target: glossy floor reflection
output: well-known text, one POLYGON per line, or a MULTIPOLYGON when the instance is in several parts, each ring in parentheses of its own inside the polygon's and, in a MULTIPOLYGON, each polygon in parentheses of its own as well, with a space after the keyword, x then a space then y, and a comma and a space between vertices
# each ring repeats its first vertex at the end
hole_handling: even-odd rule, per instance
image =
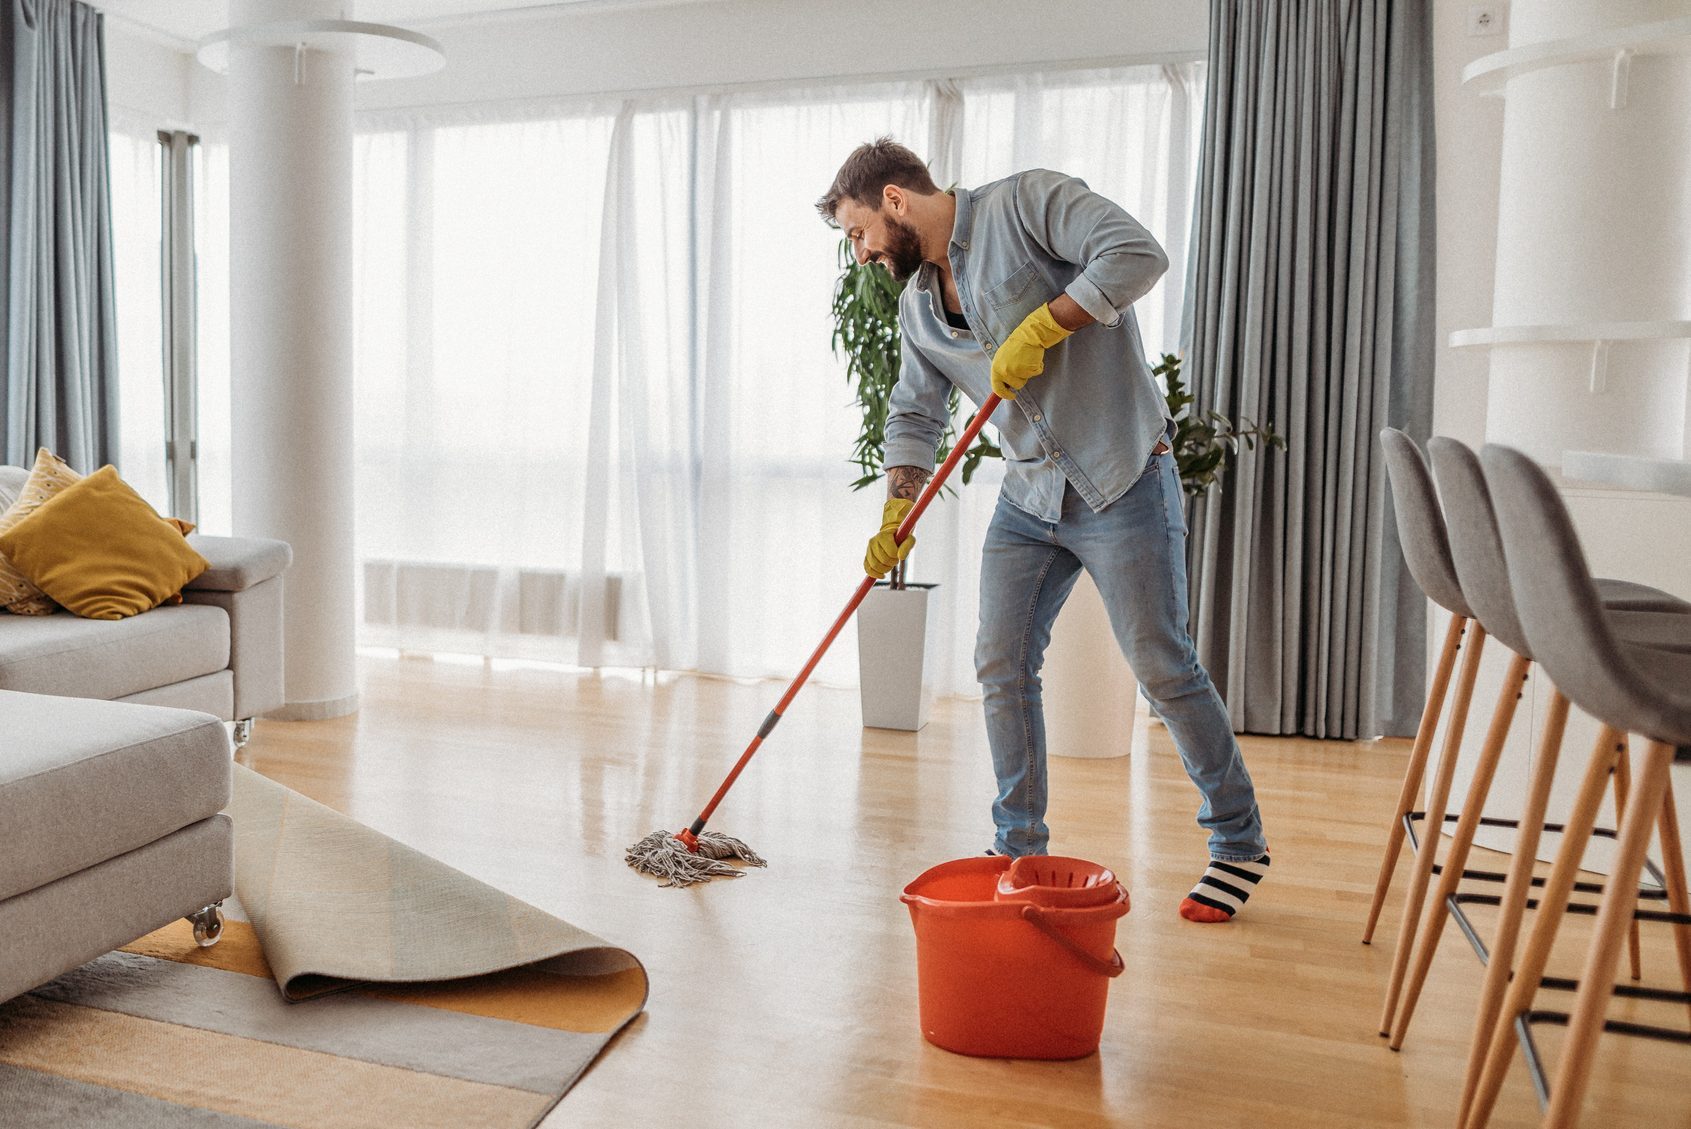
MULTIPOLYGON (((1175 907, 1204 866, 1204 834, 1191 820, 1197 802, 1163 729, 1150 726, 1147 752, 1122 760, 1053 760, 1052 849, 1111 865, 1133 892, 1117 937, 1128 970, 1114 985, 1101 1053, 1063 1064, 970 1060, 925 1045, 917 1031, 913 934, 898 891, 924 868, 987 846, 992 783, 977 702, 944 700, 919 735, 861 729, 855 692, 808 687, 725 802, 710 826, 744 838, 771 862, 769 870, 684 891, 661 889, 624 866, 622 849, 651 830, 689 824, 781 692, 778 684, 363 656, 363 707, 356 717, 316 723, 261 722, 241 761, 384 832, 639 953, 652 975, 651 1004, 545 1122, 547 1126, 1229 1126, 1446 1126, 1452 1121, 1480 969, 1453 929, 1440 953, 1403 1054, 1392 1054, 1373 1032, 1396 931, 1397 889, 1372 948, 1358 944, 1383 828, 1407 755, 1405 742, 1349 743, 1246 739, 1276 863, 1239 922, 1203 927, 1179 920, 1175 907)), ((1585 1124, 1691 1127, 1691 1061, 1682 1048, 1606 1038, 1585 1124)), ((1537 1106, 1517 1066, 1493 1125, 1537 1125, 1537 1106)), ((1645 979, 1663 983, 1674 971, 1669 938, 1646 933, 1645 979)), ((1552 973, 1578 964, 1583 933, 1573 928, 1552 973)))

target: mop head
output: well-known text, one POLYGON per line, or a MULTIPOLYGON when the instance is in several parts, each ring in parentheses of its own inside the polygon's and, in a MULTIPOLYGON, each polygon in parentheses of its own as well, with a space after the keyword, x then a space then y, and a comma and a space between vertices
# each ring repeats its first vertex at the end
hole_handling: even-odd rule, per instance
POLYGON ((765 867, 767 862, 742 841, 718 832, 703 832, 697 838, 697 853, 689 851, 686 845, 671 832, 658 829, 627 849, 624 861, 638 871, 664 879, 659 885, 681 887, 708 882, 717 877, 739 877, 744 871, 722 860, 738 859, 751 866, 765 867))

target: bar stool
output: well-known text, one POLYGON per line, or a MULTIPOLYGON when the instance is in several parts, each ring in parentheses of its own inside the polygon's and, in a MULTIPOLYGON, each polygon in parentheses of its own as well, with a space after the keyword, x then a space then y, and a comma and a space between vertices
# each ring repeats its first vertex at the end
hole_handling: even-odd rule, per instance
MULTIPOLYGON (((1440 875, 1440 885, 1417 931, 1414 959, 1391 1034, 1391 1049, 1401 1048, 1421 990, 1442 937, 1447 917, 1453 916, 1488 971, 1480 1005, 1479 1030, 1489 1031, 1514 956, 1522 906, 1494 895, 1460 891, 1464 877, 1500 877, 1464 869, 1476 833, 1481 824, 1519 829, 1509 879, 1528 882, 1540 835, 1547 828, 1544 821, 1554 765, 1559 753, 1569 703, 1557 690, 1553 695, 1527 807, 1520 821, 1485 817, 1484 811, 1533 656, 1518 619, 1492 503, 1479 460, 1472 450, 1451 438, 1435 437, 1428 444, 1458 581, 1487 634, 1514 652, 1440 875), (1474 903, 1504 906, 1498 929, 1488 950, 1460 907, 1474 903)), ((1613 613, 1617 626, 1628 641, 1691 652, 1691 615, 1629 611, 1613 613)), ((1657 886, 1640 892, 1642 897, 1667 898, 1665 877, 1652 870, 1657 886)), ((1625 813, 1626 776, 1615 773, 1617 812, 1625 813)), ((1639 978, 1635 925, 1633 978, 1639 978)))
MULTIPOLYGON (((1411 438, 1402 430, 1387 428, 1379 435, 1388 470, 1400 543, 1411 576, 1429 599, 1449 612, 1451 616, 1392 817, 1388 822, 1387 839, 1362 941, 1370 944, 1406 835, 1414 837, 1413 823, 1426 815, 1415 808, 1432 742, 1439 723, 1458 651, 1473 615, 1456 577, 1444 521, 1424 456, 1411 438)), ((1464 669, 1447 735, 1446 750, 1459 747, 1485 636, 1478 630, 1464 669)), ((1396 998, 1397 974, 1389 994, 1396 998)), ((1406 920, 1404 928, 1413 929, 1415 922, 1406 920)), ((1411 849, 1419 850, 1417 839, 1411 849)))
MULTIPOLYGON (((1456 574, 1443 514, 1424 457, 1412 439, 1402 430, 1387 428, 1380 433, 1393 495, 1400 542, 1411 574, 1427 596, 1452 614, 1392 818, 1363 938, 1365 945, 1370 942, 1406 836, 1410 839, 1417 863, 1408 893, 1380 1026, 1382 1036, 1389 1035, 1430 877, 1440 871, 1430 851, 1424 856, 1413 824, 1424 819, 1437 829, 1447 820, 1446 807, 1485 639, 1485 630, 1475 619, 1456 574), (1470 626, 1474 629, 1471 648, 1465 660, 1428 809, 1416 810, 1416 799, 1424 782, 1426 763, 1443 708, 1456 655, 1470 626)), ((1625 581, 1601 581, 1604 598, 1614 608, 1691 612, 1691 604, 1649 587, 1625 581)), ((1501 883, 1504 875, 1483 875, 1501 883)), ((1429 840, 1436 850, 1436 833, 1429 840)))
POLYGON ((1574 1125, 1586 1090, 1598 1035, 1608 1031, 1691 1042, 1685 1032, 1640 1024, 1604 1022, 1611 994, 1691 1004, 1691 903, 1685 895, 1685 867, 1668 775, 1674 760, 1691 761, 1691 656, 1632 643, 1620 637, 1593 581, 1566 507, 1546 473, 1522 452, 1488 444, 1481 457, 1497 516, 1520 624, 1539 662, 1565 697, 1604 724, 1539 902, 1537 917, 1484 1052, 1463 1124, 1479 1129, 1490 1119, 1518 1035, 1541 1099, 1547 1102, 1546 1126, 1574 1125), (1533 1006, 1604 791, 1628 732, 1639 733, 1649 741, 1617 838, 1617 859, 1605 888, 1571 1014, 1535 1010, 1533 1006), (1689 990, 1674 992, 1613 983, 1627 928, 1636 919, 1672 923, 1682 978, 1689 990), (1653 823, 1660 837, 1671 913, 1636 909, 1636 889, 1653 823), (1569 1031, 1552 1091, 1547 1084, 1531 1034, 1532 1024, 1566 1020, 1569 1031))

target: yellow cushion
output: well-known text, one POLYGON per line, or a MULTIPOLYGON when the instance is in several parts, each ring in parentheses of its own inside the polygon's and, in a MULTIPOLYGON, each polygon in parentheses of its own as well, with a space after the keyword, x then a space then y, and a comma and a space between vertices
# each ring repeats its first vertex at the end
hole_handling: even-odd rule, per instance
POLYGON ((116 469, 108 465, 58 493, 9 530, 0 533, 0 550, 43 592, 81 617, 114 620, 145 612, 175 595, 210 564, 187 544, 179 527, 159 515, 117 475, 116 469))
MULTIPOLYGON (((0 517, 0 535, 32 514, 47 501, 83 477, 44 447, 38 451, 34 466, 16 501, 0 517)), ((32 615, 51 614, 55 609, 54 603, 4 556, 0 556, 0 605, 15 614, 32 615)))

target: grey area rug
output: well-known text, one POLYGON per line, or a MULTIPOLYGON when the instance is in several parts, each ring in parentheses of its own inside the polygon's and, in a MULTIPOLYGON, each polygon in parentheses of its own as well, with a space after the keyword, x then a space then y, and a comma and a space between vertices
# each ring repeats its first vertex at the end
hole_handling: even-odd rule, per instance
POLYGON ((536 964, 561 973, 584 967, 600 972, 640 967, 631 954, 237 764, 230 814, 236 826, 236 891, 284 995, 296 1001, 362 983, 419 983, 458 979, 536 964))
POLYGON ((9 1129, 292 1126, 333 1129, 535 1126, 646 1001, 646 973, 632 955, 255 774, 236 768, 237 894, 250 921, 232 918, 219 945, 200 951, 181 921, 0 1007, 0 1123, 9 1129))

